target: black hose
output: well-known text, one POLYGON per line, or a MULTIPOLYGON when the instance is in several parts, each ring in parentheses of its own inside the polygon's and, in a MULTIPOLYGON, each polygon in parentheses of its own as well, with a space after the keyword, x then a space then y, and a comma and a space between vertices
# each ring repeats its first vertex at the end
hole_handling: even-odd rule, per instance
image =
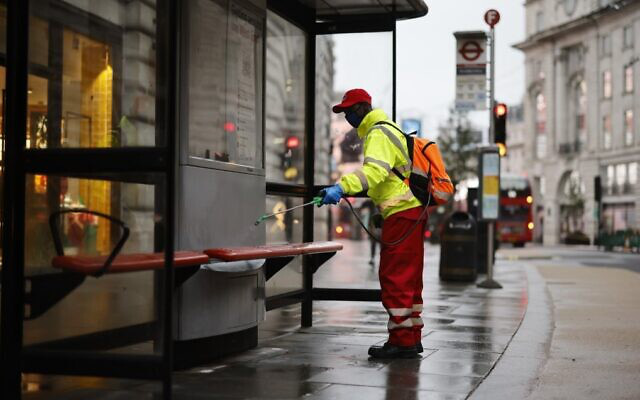
MULTIPOLYGON (((428 207, 429 206, 425 206, 423 211, 412 227, 404 234, 397 240, 390 242, 386 242, 376 236, 371 232, 367 228, 363 223, 358 215, 349 201, 346 202, 356 219, 369 236, 382 245, 389 246, 394 246, 398 244, 407 239, 420 223, 423 217, 427 217, 425 221, 428 221, 429 214, 428 207)), ((427 203, 429 205, 431 198, 431 194, 429 191, 429 197, 427 203)))

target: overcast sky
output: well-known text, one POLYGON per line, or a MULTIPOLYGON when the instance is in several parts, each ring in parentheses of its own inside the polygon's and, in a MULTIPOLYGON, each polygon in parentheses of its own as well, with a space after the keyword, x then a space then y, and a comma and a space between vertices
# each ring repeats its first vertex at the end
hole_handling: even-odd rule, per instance
MULTIPOLYGON (((501 19, 496 28, 496 99, 511 104, 521 103, 524 87, 524 58, 522 53, 510 46, 524 39, 524 0, 426 0, 430 12, 425 17, 399 22, 397 26, 397 82, 398 120, 405 118, 422 118, 425 133, 435 132, 439 123, 447 118, 449 106, 453 103, 455 95, 455 40, 453 35, 454 31, 489 30, 483 19, 484 12, 493 7, 501 13, 501 19)), ((391 33, 376 33, 371 34, 335 35, 336 74, 334 88, 339 92, 355 87, 362 87, 370 91, 375 106, 383 108, 391 115, 391 33)), ((489 124, 487 113, 473 115, 472 119, 484 127, 489 124)))

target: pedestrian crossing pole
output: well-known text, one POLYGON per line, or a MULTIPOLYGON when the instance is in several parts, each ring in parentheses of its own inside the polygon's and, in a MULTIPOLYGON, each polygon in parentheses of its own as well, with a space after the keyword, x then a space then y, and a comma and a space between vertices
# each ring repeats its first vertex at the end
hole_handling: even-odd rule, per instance
POLYGON ((494 26, 500 21, 500 15, 497 10, 491 9, 484 14, 484 20, 490 27, 490 59, 489 112, 490 119, 489 132, 489 146, 480 150, 479 169, 479 202, 478 207, 480 219, 487 221, 487 276, 485 280, 479 283, 477 287, 492 289, 503 288, 500 284, 493 279, 494 249, 494 224, 498 217, 499 209, 500 179, 500 158, 497 147, 494 145, 495 137, 494 109, 495 105, 495 33, 494 26))

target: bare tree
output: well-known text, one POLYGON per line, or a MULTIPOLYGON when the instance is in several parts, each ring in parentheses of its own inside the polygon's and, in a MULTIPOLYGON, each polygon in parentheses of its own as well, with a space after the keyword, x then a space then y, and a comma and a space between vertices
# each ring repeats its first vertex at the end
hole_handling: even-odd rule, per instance
POLYGON ((445 123, 441 124, 438 129, 439 131, 437 142, 443 157, 447 171, 454 184, 476 175, 477 157, 478 131, 474 130, 466 114, 451 108, 449 112, 449 116, 445 123))

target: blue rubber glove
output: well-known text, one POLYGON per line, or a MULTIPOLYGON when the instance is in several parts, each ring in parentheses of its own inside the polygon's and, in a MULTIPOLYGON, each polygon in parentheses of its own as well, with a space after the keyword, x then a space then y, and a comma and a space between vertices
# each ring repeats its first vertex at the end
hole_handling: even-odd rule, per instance
POLYGON ((344 193, 342 188, 338 183, 332 186, 322 190, 319 194, 322 198, 322 204, 337 204, 340 200, 344 193))

